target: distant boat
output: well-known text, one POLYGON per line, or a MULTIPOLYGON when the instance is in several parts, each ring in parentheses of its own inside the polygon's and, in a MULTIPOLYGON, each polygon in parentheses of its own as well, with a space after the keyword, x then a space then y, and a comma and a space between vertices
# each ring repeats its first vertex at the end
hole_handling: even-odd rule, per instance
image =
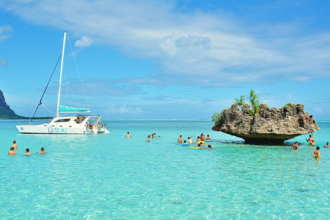
POLYGON ((61 90, 62 76, 65 46, 67 32, 64 33, 62 54, 61 55, 61 65, 60 74, 58 95, 56 117, 52 119, 51 123, 46 123, 39 125, 32 125, 31 123, 36 112, 38 108, 42 103, 42 99, 48 86, 50 80, 52 76, 50 78, 44 92, 34 113, 34 114, 27 125, 18 125, 16 126, 20 133, 25 134, 92 134, 109 133, 104 124, 101 123, 101 116, 97 115, 91 115, 89 109, 85 108, 77 108, 60 105, 61 90), (61 114, 74 114, 74 116, 61 116, 61 114))

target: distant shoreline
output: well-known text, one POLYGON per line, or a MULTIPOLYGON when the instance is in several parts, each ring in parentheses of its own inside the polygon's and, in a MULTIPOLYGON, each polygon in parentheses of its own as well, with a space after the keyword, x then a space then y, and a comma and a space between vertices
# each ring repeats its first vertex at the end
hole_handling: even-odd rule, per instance
MULTIPOLYGON (((23 117, 23 116, 20 118, 0 118, 0 120, 29 120, 32 118, 27 117, 23 117)), ((34 118, 32 119, 43 120, 53 119, 53 117, 34 117, 36 118, 34 118)))

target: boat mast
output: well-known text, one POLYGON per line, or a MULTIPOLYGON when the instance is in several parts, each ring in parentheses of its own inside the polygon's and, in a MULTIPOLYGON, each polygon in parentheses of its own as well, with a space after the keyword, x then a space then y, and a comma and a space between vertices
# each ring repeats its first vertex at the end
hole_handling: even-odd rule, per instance
POLYGON ((56 117, 59 117, 59 111, 60 103, 61 87, 62 74, 63 68, 64 54, 65 50, 66 34, 68 33, 64 32, 63 46, 62 50, 61 65, 60 73, 59 86, 58 96, 57 109, 56 117))

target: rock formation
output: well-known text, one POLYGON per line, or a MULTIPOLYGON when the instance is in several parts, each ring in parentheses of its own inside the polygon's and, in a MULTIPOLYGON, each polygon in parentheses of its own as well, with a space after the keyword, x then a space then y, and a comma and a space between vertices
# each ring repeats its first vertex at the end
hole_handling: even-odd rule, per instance
POLYGON ((219 131, 242 138, 244 139, 246 144, 261 144, 274 145, 283 144, 284 141, 291 139, 297 136, 317 131, 319 128, 315 120, 311 118, 304 120, 303 117, 309 114, 304 112, 304 106, 301 104, 294 104, 277 109, 278 108, 270 108, 265 104, 260 104, 259 109, 259 113, 254 116, 249 113, 250 105, 246 104, 240 110, 238 106, 234 104, 228 109, 224 109, 220 120, 213 126, 212 130, 219 131))
MULTIPOLYGON (((5 98, 2 91, 0 89, 0 119, 29 119, 29 117, 26 117, 18 115, 13 111, 7 103, 6 104, 5 98)), ((34 119, 50 119, 53 117, 34 117, 34 119)))
POLYGON ((5 98, 1 90, 0 91, 0 119, 15 119, 24 118, 15 114, 15 113, 6 102, 5 99, 5 98))

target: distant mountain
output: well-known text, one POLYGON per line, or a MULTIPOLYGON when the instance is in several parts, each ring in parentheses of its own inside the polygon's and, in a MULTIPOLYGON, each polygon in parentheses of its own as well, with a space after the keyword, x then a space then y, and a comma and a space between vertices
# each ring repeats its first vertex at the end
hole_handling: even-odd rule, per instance
POLYGON ((26 119, 26 117, 20 116, 15 113, 6 102, 2 91, 0 89, 0 119, 26 119))
MULTIPOLYGON (((7 103, 6 104, 5 98, 2 91, 0 89, 0 119, 28 119, 31 117, 26 117, 17 115, 10 107, 7 103)), ((35 117, 35 119, 49 119, 52 117, 35 117)))

